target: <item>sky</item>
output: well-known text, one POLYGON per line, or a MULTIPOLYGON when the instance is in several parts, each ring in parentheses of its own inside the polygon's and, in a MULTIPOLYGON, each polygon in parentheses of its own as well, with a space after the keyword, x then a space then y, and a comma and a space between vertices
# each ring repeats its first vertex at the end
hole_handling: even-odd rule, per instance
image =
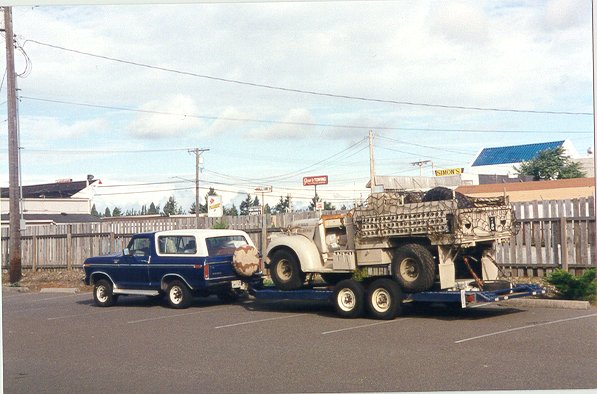
MULTIPOLYGON (((227 206, 239 204, 258 187, 272 186, 264 200, 272 207, 282 196, 291 195, 294 208, 305 207, 314 194, 314 187, 301 185, 304 176, 328 175, 329 184, 317 188, 319 196, 337 206, 348 205, 368 194, 369 164, 368 132, 373 131, 376 175, 432 176, 431 165, 421 169, 411 163, 428 160, 437 168, 467 167, 481 148, 570 139, 580 154, 593 145, 591 23, 591 0, 513 1, 394 1, 276 2, 237 4, 50 5, 13 7, 13 25, 18 46, 15 57, 18 86, 22 184, 50 183, 60 179, 84 180, 89 173, 103 182, 92 200, 101 213, 105 208, 138 209, 153 202, 162 206, 173 195, 185 211, 194 201, 195 155, 189 149, 202 148, 201 197, 213 186, 227 206)), ((0 131, 0 185, 8 186, 6 83, 4 76, 0 92, 3 125, 0 131)), ((6 70, 5 55, 0 66, 6 70)))

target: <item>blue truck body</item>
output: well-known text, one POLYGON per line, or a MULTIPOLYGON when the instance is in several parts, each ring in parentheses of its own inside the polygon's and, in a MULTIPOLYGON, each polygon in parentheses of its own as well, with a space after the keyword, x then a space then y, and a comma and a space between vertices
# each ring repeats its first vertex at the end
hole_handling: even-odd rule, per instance
POLYGON ((181 306, 175 303, 169 303, 174 307, 186 307, 190 298, 195 295, 205 295, 215 294, 224 299, 231 300, 235 298, 235 293, 250 286, 258 287, 262 281, 260 268, 245 276, 238 274, 233 265, 233 255, 238 247, 254 247, 251 240, 245 232, 233 230, 172 230, 137 234, 132 237, 127 247, 120 253, 89 258, 84 261, 85 283, 94 286, 94 298, 99 306, 108 306, 114 303, 120 295, 142 295, 153 296, 178 294, 185 299, 181 306), (177 289, 170 289, 174 282, 177 289))

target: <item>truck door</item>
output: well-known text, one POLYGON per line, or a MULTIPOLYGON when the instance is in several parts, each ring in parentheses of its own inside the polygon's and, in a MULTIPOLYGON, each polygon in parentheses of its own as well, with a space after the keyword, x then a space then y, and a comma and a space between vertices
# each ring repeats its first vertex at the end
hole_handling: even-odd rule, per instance
POLYGON ((126 256, 123 256, 123 259, 120 265, 119 276, 120 280, 119 287, 130 289, 142 289, 148 287, 148 278, 149 276, 148 269, 150 258, 151 241, 149 236, 135 236, 130 242, 128 248, 130 253, 126 256))

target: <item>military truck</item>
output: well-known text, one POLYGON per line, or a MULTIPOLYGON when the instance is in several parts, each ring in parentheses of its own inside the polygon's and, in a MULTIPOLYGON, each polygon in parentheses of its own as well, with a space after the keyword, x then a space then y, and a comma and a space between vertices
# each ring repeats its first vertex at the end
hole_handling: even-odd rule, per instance
MULTIPOLYGON (((475 292, 497 292, 501 294, 515 294, 514 288, 501 274, 495 260, 496 243, 508 240, 515 230, 514 215, 506 197, 486 198, 468 197, 446 188, 435 188, 427 192, 418 200, 409 195, 393 193, 372 193, 362 207, 358 207, 345 214, 323 215, 319 218, 296 221, 285 231, 272 237, 265 254, 267 266, 276 289, 289 292, 303 288, 317 276, 334 288, 333 300, 338 314, 348 317, 359 315, 366 305, 372 315, 378 318, 393 318, 405 299, 428 301, 438 300, 461 301, 463 308, 469 301, 477 299, 475 292)), ((478 299, 495 300, 492 294, 478 299)))

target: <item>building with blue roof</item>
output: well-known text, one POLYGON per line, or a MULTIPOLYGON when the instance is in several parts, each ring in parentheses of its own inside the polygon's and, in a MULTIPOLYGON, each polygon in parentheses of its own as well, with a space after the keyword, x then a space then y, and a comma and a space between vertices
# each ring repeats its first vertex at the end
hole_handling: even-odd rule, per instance
POLYGON ((545 142, 512 146, 483 148, 472 161, 470 165, 471 173, 478 174, 485 174, 508 175, 512 176, 516 175, 515 167, 518 167, 522 162, 534 159, 542 151, 562 147, 564 150, 565 154, 573 158, 577 158, 578 154, 570 140, 561 140, 559 141, 545 142))

